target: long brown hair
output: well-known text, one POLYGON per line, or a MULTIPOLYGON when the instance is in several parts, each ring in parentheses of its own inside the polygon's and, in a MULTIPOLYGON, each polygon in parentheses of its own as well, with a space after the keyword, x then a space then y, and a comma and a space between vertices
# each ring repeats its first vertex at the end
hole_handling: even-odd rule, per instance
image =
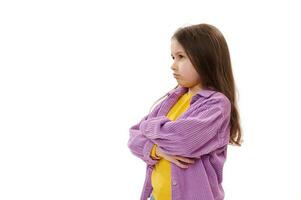
MULTIPOLYGON (((231 103, 231 116, 230 123, 231 127, 230 132, 230 139, 229 143, 233 145, 241 146, 242 142, 242 132, 240 124, 240 117, 239 115, 236 97, 236 89, 232 69, 230 55, 227 43, 222 33, 213 25, 203 23, 179 28, 176 30, 171 38, 177 40, 182 46, 200 77, 202 88, 212 88, 216 91, 220 92, 227 96, 231 103)), ((157 100, 153 105, 161 99, 167 96, 167 93, 157 100)))

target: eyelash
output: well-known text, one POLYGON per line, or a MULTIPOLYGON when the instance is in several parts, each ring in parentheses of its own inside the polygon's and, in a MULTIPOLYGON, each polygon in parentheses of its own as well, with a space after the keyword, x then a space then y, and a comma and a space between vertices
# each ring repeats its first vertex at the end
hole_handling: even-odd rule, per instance
MULTIPOLYGON (((181 58, 185 57, 183 55, 179 55, 180 59, 181 58)), ((174 59, 174 57, 171 58, 174 59)))

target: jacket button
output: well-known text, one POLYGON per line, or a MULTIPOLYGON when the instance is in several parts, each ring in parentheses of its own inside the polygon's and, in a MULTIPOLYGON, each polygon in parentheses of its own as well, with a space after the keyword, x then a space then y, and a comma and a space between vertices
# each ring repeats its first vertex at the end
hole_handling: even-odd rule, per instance
POLYGON ((173 185, 177 185, 177 182, 175 181, 174 180, 173 185))

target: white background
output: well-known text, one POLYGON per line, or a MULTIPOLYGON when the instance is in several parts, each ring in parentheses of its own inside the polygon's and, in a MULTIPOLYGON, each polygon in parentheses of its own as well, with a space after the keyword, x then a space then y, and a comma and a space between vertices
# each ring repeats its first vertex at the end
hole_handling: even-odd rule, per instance
POLYGON ((300 6, 297 1, 162 1, 75 1, 57 0, 47 1, 10 1, 0 1, 0 200, 7 200, 55 200, 80 200, 112 199, 139 200, 144 180, 146 164, 130 152, 127 146, 129 135, 128 128, 138 122, 149 110, 153 103, 176 85, 176 81, 171 74, 170 37, 179 26, 201 23, 208 23, 214 25, 220 29, 228 42, 237 89, 242 128, 244 132, 244 142, 242 147, 228 147, 228 158, 225 164, 223 184, 227 200, 301 200, 300 180, 301 176, 300 147, 300 83, 300 48, 301 44, 300 13, 300 6))

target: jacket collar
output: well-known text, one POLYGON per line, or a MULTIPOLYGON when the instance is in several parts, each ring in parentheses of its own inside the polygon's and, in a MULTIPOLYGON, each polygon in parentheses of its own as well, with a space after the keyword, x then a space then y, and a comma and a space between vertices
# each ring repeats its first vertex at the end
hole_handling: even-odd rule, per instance
MULTIPOLYGON (((189 89, 186 87, 184 87, 180 85, 177 86, 179 87, 172 89, 172 90, 168 92, 168 96, 169 95, 173 93, 178 94, 176 95, 181 95, 187 92, 188 92, 189 89)), ((196 95, 201 96, 207 98, 212 94, 216 92, 216 91, 209 89, 203 89, 199 91, 193 96, 198 96, 196 95)))

